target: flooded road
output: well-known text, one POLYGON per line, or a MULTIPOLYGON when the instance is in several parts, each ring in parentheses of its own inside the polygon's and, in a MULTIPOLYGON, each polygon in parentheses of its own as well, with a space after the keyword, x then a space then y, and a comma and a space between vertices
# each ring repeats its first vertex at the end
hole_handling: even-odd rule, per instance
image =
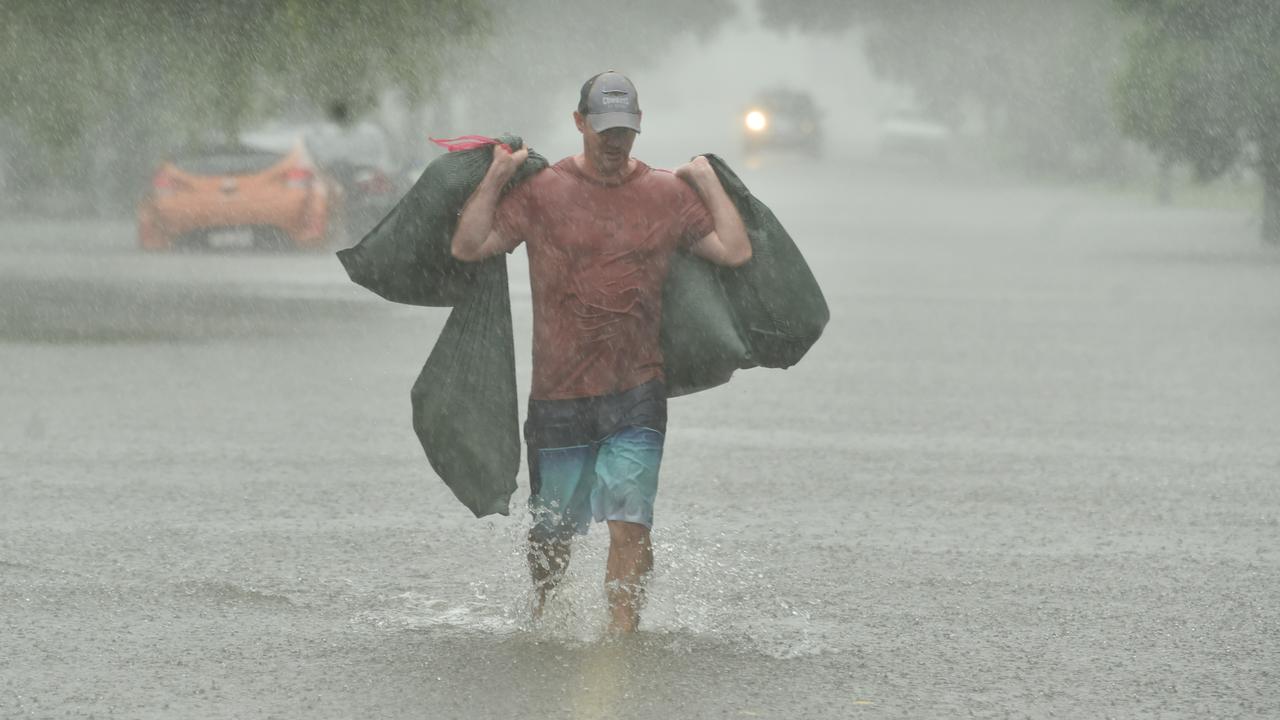
MULTIPOLYGON (((673 402, 655 531, 657 570, 639 637, 606 641, 602 579, 606 534, 596 527, 575 554, 570 576, 541 627, 530 626, 523 550, 525 474, 510 517, 474 520, 430 471, 409 425, 408 391, 448 312, 391 305, 349 283, 332 254, 139 254, 129 223, 3 222, 0 231, 0 717, 556 718, 639 717, 1268 717, 1280 713, 1280 313, 1280 254, 1256 244, 1257 227, 1241 212, 1152 208, 1144 197, 946 179, 916 168, 880 174, 831 162, 814 171, 786 159, 743 170, 743 178, 791 230, 826 291, 833 315, 827 334, 795 369, 742 372, 730 385, 673 402)), ((519 254, 512 259, 520 389, 528 391, 529 288, 519 254)))

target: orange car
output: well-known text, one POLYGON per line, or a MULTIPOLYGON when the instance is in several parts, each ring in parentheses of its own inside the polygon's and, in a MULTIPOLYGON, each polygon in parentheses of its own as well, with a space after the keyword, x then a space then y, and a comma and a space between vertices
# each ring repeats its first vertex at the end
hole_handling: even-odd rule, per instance
POLYGON ((341 217, 342 191, 335 181, 318 171, 301 142, 282 153, 240 146, 218 147, 184 153, 162 164, 154 176, 151 189, 138 206, 139 245, 145 250, 166 250, 181 246, 221 248, 234 247, 291 247, 301 249, 321 249, 338 242, 344 224, 341 217))

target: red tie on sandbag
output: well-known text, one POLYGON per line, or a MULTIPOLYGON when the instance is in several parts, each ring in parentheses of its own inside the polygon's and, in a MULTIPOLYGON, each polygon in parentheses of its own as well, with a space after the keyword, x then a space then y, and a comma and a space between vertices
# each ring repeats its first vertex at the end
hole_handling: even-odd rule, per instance
POLYGON ((464 135, 456 138, 444 139, 428 138, 431 142, 451 152, 466 151, 490 145, 499 145, 511 153, 511 148, 498 139, 480 135, 464 135))

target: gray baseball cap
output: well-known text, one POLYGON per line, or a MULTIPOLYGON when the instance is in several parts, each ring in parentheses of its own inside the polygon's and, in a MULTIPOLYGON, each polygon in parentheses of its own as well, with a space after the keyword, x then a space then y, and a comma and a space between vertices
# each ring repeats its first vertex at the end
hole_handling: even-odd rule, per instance
POLYGON ((611 70, 599 74, 588 80, 582 87, 578 109, 587 119, 594 131, 599 132, 616 127, 625 127, 640 133, 641 112, 636 88, 628 77, 611 70))

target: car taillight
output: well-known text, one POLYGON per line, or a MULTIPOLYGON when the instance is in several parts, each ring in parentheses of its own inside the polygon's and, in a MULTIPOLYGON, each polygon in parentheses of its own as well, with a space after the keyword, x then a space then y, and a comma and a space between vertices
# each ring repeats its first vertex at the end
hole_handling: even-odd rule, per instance
POLYGON ((157 172, 153 178, 152 184, 155 194, 160 197, 168 197, 173 195, 178 189, 178 181, 166 171, 162 170, 157 172))
POLYGON ((285 174, 285 179, 287 187, 304 189, 310 187, 315 175, 311 170, 304 168, 291 168, 285 174))

